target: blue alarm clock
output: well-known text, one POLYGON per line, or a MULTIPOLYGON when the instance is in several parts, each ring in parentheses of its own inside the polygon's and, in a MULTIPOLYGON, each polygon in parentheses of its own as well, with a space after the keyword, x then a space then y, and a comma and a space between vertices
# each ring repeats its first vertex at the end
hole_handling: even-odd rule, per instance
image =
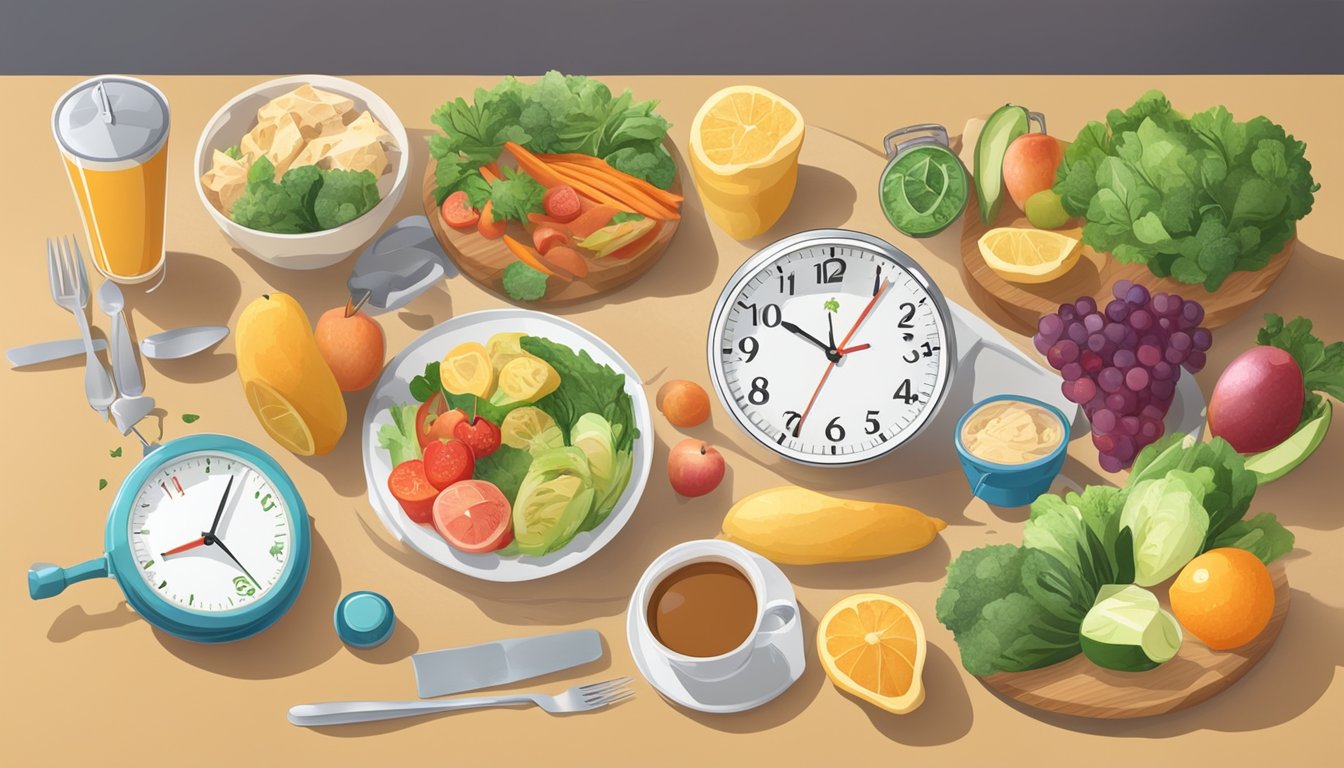
POLYGON ((133 469, 116 496, 108 516, 104 555, 68 568, 36 563, 28 572, 29 595, 36 600, 58 595, 69 585, 87 579, 110 576, 116 579, 132 608, 152 624, 176 636, 198 642, 217 643, 244 639, 270 626, 294 604, 307 575, 311 549, 308 515, 294 484, 276 462, 259 448, 231 436, 204 434, 172 440, 150 453, 133 469))

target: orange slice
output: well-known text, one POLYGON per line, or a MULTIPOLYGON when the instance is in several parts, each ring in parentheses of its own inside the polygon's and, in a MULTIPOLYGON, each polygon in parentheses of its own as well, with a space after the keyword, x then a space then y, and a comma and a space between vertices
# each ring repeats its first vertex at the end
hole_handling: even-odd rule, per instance
POLYGON ((896 714, 905 714, 919 707, 924 698, 922 675, 926 651, 925 631, 919 617, 906 602, 885 595, 866 593, 847 597, 831 608, 819 623, 817 648, 823 668, 834 685, 846 692, 896 714))

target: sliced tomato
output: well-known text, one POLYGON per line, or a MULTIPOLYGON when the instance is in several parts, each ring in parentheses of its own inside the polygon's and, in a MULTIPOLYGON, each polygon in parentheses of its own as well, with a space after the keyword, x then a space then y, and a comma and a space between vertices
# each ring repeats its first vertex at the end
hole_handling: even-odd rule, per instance
POLYGON ((450 194, 443 202, 440 210, 441 216, 446 224, 457 229, 465 229, 474 227, 479 219, 479 213, 470 204, 466 192, 460 190, 450 194))
POLYGON ((544 195, 542 203, 546 215, 563 222, 571 221, 580 214, 582 207, 581 199, 576 191, 570 185, 562 184, 549 188, 544 195))
POLYGON ((420 460, 409 460, 394 467, 388 479, 389 490, 407 515, 414 522, 423 524, 431 522, 434 504, 438 491, 430 482, 425 471, 425 463, 420 460))
POLYGON ((441 490, 453 484, 472 477, 474 473, 475 459, 470 447, 461 440, 433 440, 424 450, 424 469, 428 481, 434 488, 441 490))
POLYGON ((508 545, 513 539, 510 503, 493 483, 480 480, 464 480, 448 487, 438 494, 433 505, 433 525, 451 546, 461 551, 471 553, 485 553, 500 549, 508 545))
POLYGON ((464 419, 455 424, 453 434, 456 439, 467 444, 471 448, 474 458, 480 458, 490 455, 498 449, 501 442, 501 432, 498 426, 477 415, 472 422, 464 419))

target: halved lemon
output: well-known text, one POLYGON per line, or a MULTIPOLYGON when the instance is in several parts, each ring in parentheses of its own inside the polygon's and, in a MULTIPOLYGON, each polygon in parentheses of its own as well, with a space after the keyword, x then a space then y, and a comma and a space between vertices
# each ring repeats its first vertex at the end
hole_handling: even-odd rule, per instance
POLYGON ((315 443, 309 426, 291 403, 270 386, 257 380, 250 380, 244 386, 246 399, 263 427, 270 436, 284 447, 297 455, 308 456, 315 454, 315 443))
POLYGON ((725 88, 710 96, 695 117, 691 129, 691 144, 693 155, 713 173, 720 175, 733 174, 748 168, 769 165, 797 148, 803 136, 804 122, 801 114, 791 103, 770 91, 754 86, 741 85, 725 88))
POLYGON ((1051 281, 1065 274, 1077 264, 1081 254, 1081 241, 1061 232, 1025 228, 1003 227, 989 230, 978 241, 979 249, 987 265, 1005 280, 1016 283, 1035 284, 1051 281))
POLYGON ((534 455, 543 451, 564 446, 564 436, 554 419, 544 411, 536 407, 524 406, 511 411, 505 416, 500 425, 502 443, 511 447, 527 451, 534 455))
POLYGON ((923 625, 914 610, 904 601, 883 594, 863 593, 845 598, 832 607, 820 621, 817 644, 820 660, 827 675, 839 689, 893 713, 905 714, 919 707, 924 699, 922 675, 926 651, 926 640, 923 625))
POLYGON ((440 366, 441 383, 446 391, 456 394, 470 394, 480 397, 487 397, 493 389, 495 375, 489 354, 484 346, 474 341, 457 345, 443 359, 440 366))
POLYGON ((498 378, 498 388, 490 400, 494 405, 508 405, 522 402, 533 403, 554 391, 560 385, 560 377, 553 367, 541 359, 525 355, 513 359, 506 363, 500 371, 498 378))
POLYGON ((507 362, 517 357, 528 354, 521 349, 520 340, 526 334, 519 332, 501 332, 493 335, 488 339, 485 346, 490 357, 492 366, 497 374, 507 362))

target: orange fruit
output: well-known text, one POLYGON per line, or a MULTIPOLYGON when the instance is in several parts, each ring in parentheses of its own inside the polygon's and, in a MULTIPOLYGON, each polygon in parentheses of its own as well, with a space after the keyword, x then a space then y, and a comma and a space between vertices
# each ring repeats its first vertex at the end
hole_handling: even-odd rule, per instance
POLYGON ((817 643, 820 660, 827 675, 838 688, 893 713, 904 714, 916 709, 924 700, 922 677, 926 648, 924 628, 915 611, 904 601, 881 594, 866 593, 846 597, 830 609, 820 622, 817 643))
POLYGON ((1274 584, 1267 568, 1257 557, 1244 550, 1233 548, 1217 548, 1192 559, 1180 572, 1170 588, 1169 595, 1172 611, 1184 628, 1214 650, 1227 650, 1243 646, 1259 635, 1268 623, 1275 606, 1274 584))

